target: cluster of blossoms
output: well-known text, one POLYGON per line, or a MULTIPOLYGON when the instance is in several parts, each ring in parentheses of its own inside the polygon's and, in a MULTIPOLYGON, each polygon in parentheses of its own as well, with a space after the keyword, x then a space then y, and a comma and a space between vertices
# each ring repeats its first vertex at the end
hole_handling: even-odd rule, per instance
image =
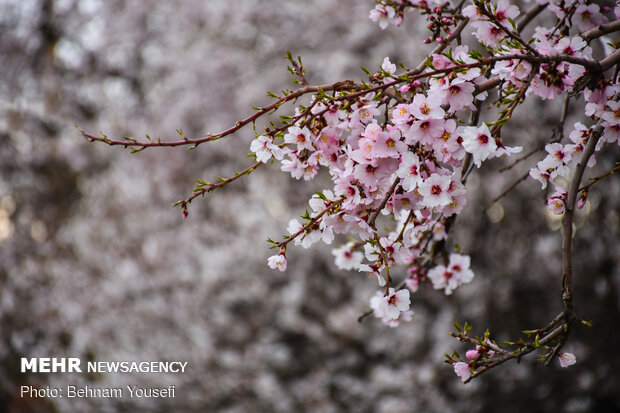
MULTIPOLYGON (((450 295, 460 285, 471 282, 474 276, 467 255, 444 253, 444 263, 436 263, 429 258, 429 244, 446 240, 446 225, 452 216, 462 211, 466 202, 466 191, 463 182, 470 164, 480 167, 483 161, 521 151, 521 147, 508 147, 503 144, 497 125, 492 130, 484 123, 479 126, 463 124, 457 113, 476 109, 476 102, 489 98, 479 87, 493 75, 503 82, 504 93, 513 106, 531 93, 545 99, 553 99, 569 91, 587 70, 577 59, 592 60, 592 50, 580 36, 561 35, 557 30, 538 28, 529 44, 508 29, 521 11, 506 0, 500 0, 497 4, 475 3, 462 8, 462 16, 469 19, 475 37, 498 57, 484 71, 480 54, 464 45, 430 56, 424 83, 396 73, 396 66, 386 57, 373 80, 382 87, 317 94, 309 106, 298 108, 292 124, 280 132, 258 136, 250 145, 259 162, 269 162, 272 157, 281 162, 281 169, 296 179, 312 180, 322 167, 327 168, 334 187, 315 194, 310 200, 310 209, 303 221, 291 220, 287 240, 275 245, 282 247, 280 253, 269 258, 269 266, 282 270, 286 268, 285 245, 292 241, 306 248, 320 240, 330 245, 337 234, 347 235, 351 241, 333 251, 337 267, 342 269, 368 272, 386 291, 372 298, 371 303, 375 315, 391 326, 411 317, 408 291, 406 300, 390 288, 390 267, 409 267, 409 275, 401 285, 415 292, 423 281, 450 295), (382 233, 377 230, 376 219, 387 215, 392 228, 382 233), (534 61, 526 56, 570 56, 569 60, 534 61), (392 93, 375 93, 391 87, 392 93)), ((549 199, 548 206, 556 215, 563 212, 568 191, 562 185, 569 177, 593 129, 577 122, 568 143, 555 142, 545 145, 548 156, 531 169, 531 176, 546 186, 550 180, 557 190, 549 199)), ((620 142, 620 108, 616 98, 618 85, 607 83, 585 91, 586 113, 594 120, 600 120, 605 128, 601 142, 620 142)), ((418 7, 438 16, 449 3, 425 4, 413 2, 379 2, 369 15, 384 29, 389 21, 400 24, 405 6, 418 7)), ((600 11, 584 5, 571 9, 573 26, 586 27, 588 12, 592 22, 606 22, 600 11)), ((556 14, 563 12, 558 5, 550 9, 556 14)))
MULTIPOLYGON (((531 94, 546 99, 554 99, 569 92, 587 71, 586 61, 592 61, 592 49, 579 34, 568 35, 572 26, 584 31, 607 21, 598 5, 580 4, 567 10, 562 2, 549 2, 549 9, 560 18, 565 18, 566 30, 536 28, 532 41, 526 42, 512 28, 520 10, 506 0, 496 3, 476 2, 461 9, 461 19, 468 19, 478 41, 496 57, 486 63, 479 52, 462 45, 428 57, 426 72, 422 70, 411 80, 408 73, 398 75, 394 64, 386 57, 377 73, 370 79, 378 86, 316 94, 310 106, 297 108, 295 119, 285 130, 256 137, 251 147, 259 162, 269 162, 272 157, 281 162, 281 169, 296 179, 312 180, 323 166, 328 170, 333 186, 313 196, 303 221, 291 220, 285 240, 275 245, 282 247, 280 253, 269 258, 269 266, 282 270, 286 268, 285 247, 291 241, 306 248, 320 240, 330 245, 337 234, 346 235, 350 241, 332 251, 339 269, 367 272, 386 290, 371 297, 370 305, 375 316, 391 327, 411 318, 410 294, 425 282, 448 295, 473 279, 469 256, 442 251, 443 263, 430 253, 431 247, 446 240, 453 216, 461 212, 466 202, 465 178, 472 166, 480 167, 485 160, 520 152, 522 147, 507 147, 501 140, 501 125, 521 101, 531 94), (460 113, 467 110, 476 111, 476 104, 489 98, 483 86, 491 75, 502 83, 502 92, 505 97, 502 123, 474 125, 463 123, 460 113), (394 267, 407 267, 409 272, 397 289, 391 287, 390 269, 394 267), (376 219, 383 219, 381 228, 392 228, 382 231, 377 230, 376 219)), ((544 190, 550 181, 556 189, 547 202, 552 213, 563 214, 568 193, 566 185, 595 127, 576 122, 567 144, 557 140, 544 146, 548 156, 531 169, 530 175, 541 183, 544 190)), ((620 107, 617 84, 600 80, 596 86, 587 85, 584 92, 586 116, 603 127, 602 137, 597 146, 620 141, 620 107)), ((370 13, 370 18, 384 29, 391 23, 401 25, 405 7, 421 8, 429 15, 434 29, 440 21, 448 34, 455 21, 442 16, 450 2, 380 1, 370 13)), ((481 346, 466 353, 471 362, 454 362, 455 371, 464 381, 470 377, 479 357, 493 357, 493 351, 481 346)), ((562 367, 574 363, 574 356, 560 352, 562 367)), ((588 191, 584 191, 577 206, 583 205, 588 191)))
MULTIPOLYGON (((468 157, 477 168, 487 159, 520 151, 521 148, 508 148, 498 138, 494 137, 486 124, 479 126, 458 125, 456 112, 474 108, 475 99, 485 98, 485 94, 475 94, 476 84, 485 80, 478 67, 453 76, 442 75, 431 78, 425 91, 420 82, 411 82, 400 88, 400 93, 410 93, 410 103, 397 103, 389 108, 386 119, 380 106, 387 106, 389 100, 370 91, 351 101, 345 91, 330 97, 316 98, 306 110, 307 114, 279 135, 272 136, 260 135, 251 144, 258 161, 265 162, 273 157, 281 162, 281 169, 297 179, 312 180, 323 166, 328 168, 334 187, 316 194, 309 201, 311 211, 302 223, 294 218, 289 224, 289 241, 307 248, 320 240, 330 245, 336 234, 344 234, 356 240, 334 250, 337 266, 342 269, 367 272, 376 278, 381 286, 386 285, 390 267, 424 265, 429 242, 440 242, 447 236, 444 226, 447 219, 462 210, 466 203, 465 188, 462 182, 464 161, 468 157), (376 228, 375 221, 379 215, 390 215, 393 230, 381 235, 376 228), (282 138, 282 143, 274 144, 274 138, 282 138)), ((457 287, 473 279, 469 256, 450 254, 445 265, 436 265, 427 274, 434 288, 443 290, 449 295, 457 287)), ((458 46, 450 56, 434 55, 433 62, 435 68, 445 68, 457 61, 473 62, 466 46, 458 46)), ((386 58, 379 73, 383 78, 395 74, 395 66, 386 58)), ((393 326, 398 317, 387 317, 375 301, 375 315, 393 326)), ((268 258, 271 268, 283 268, 284 253, 268 258)), ((381 300, 388 302, 391 294, 385 294, 381 300)))

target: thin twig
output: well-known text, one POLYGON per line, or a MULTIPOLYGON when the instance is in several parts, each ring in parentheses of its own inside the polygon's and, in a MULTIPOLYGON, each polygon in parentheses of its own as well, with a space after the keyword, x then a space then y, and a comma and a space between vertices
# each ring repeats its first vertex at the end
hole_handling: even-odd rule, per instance
POLYGON ((591 182, 586 185, 585 185, 578 189, 578 192, 585 191, 587 191, 589 188, 591 186, 602 179, 620 170, 620 164, 618 164, 618 165, 605 173, 599 176, 592 178, 590 178, 591 182))
POLYGON ((274 244, 275 247, 281 247, 285 246, 290 242, 306 231, 310 228, 317 223, 317 222, 324 214, 338 206, 343 202, 345 198, 341 198, 340 200, 334 201, 314 217, 305 225, 301 227, 298 231, 291 235, 285 240, 278 243, 274 244))
POLYGON ((375 228, 375 223, 376 219, 380 212, 385 206, 387 202, 394 192, 396 188, 400 182, 400 178, 397 178, 392 185, 381 203, 375 210, 375 211, 371 217, 368 222, 368 225, 373 228, 375 228))

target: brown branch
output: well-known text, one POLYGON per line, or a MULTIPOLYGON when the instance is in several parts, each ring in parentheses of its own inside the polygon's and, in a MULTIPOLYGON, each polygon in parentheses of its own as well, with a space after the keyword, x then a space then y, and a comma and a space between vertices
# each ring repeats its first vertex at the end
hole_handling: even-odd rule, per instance
POLYGON ((616 49, 612 54, 604 59, 600 62, 600 67, 601 73, 604 72, 620 62, 620 49, 616 49))
POLYGON ((305 86, 294 91, 280 98, 274 102, 266 106, 259 109, 251 115, 239 121, 233 126, 215 135, 207 134, 205 137, 193 139, 184 137, 182 140, 170 141, 161 141, 161 139, 144 141, 138 141, 133 138, 129 137, 122 139, 110 139, 104 134, 101 136, 96 136, 85 132, 78 127, 78 129, 84 138, 91 142, 101 142, 115 146, 122 146, 126 148, 168 147, 173 147, 185 145, 191 145, 193 148, 200 144, 217 140, 236 132, 245 126, 253 122, 262 116, 277 108, 284 103, 298 98, 309 93, 315 93, 321 91, 335 91, 355 88, 353 81, 340 81, 328 84, 313 86, 305 86))
MULTIPOLYGON (((502 348, 490 341, 485 341, 473 338, 461 333, 450 333, 450 335, 458 339, 459 341, 487 347, 500 355, 487 359, 480 359, 476 360, 474 365, 476 370, 465 382, 465 384, 489 370, 513 359, 519 361, 522 357, 539 349, 544 348, 550 343, 556 340, 560 341, 559 345, 555 347, 549 355, 554 356, 555 352, 565 340, 568 333, 564 324, 558 325, 563 318, 564 313, 562 313, 552 321, 555 328, 552 331, 544 333, 542 338, 533 342, 526 342, 510 344, 519 347, 515 350, 511 351, 502 348)), ((537 338, 541 336, 537 333, 537 338)))
POLYGON ((483 361, 484 364, 469 377, 464 383, 467 383, 485 372, 506 362, 513 359, 517 359, 518 361, 524 356, 542 347, 556 339, 566 334, 566 331, 563 324, 556 328, 538 342, 538 345, 527 343, 519 348, 518 350, 505 354, 497 358, 494 358, 488 361, 483 361))
MULTIPOLYGON (((183 136, 183 140, 171 141, 152 140, 149 136, 147 141, 139 141, 131 137, 126 137, 122 139, 110 139, 103 133, 99 136, 92 135, 78 128, 83 137, 92 142, 101 142, 114 146, 121 146, 139 151, 151 147, 173 147, 185 145, 189 145, 193 148, 200 144, 217 140, 234 133, 264 115, 277 108, 284 103, 296 99, 305 94, 323 91, 358 90, 357 92, 336 97, 336 101, 355 98, 376 91, 382 91, 405 81, 401 78, 393 81, 372 87, 357 85, 350 80, 315 86, 305 86, 284 96, 267 106, 261 108, 251 115, 239 121, 233 126, 215 135, 209 134, 204 137, 193 139, 183 136)), ((524 60, 534 64, 566 62, 580 65, 593 72, 600 73, 617 63, 620 59, 620 49, 599 63, 593 60, 562 54, 547 56, 539 56, 515 54, 489 57, 474 63, 455 65, 447 68, 421 73, 420 66, 412 71, 406 72, 400 76, 411 81, 458 70, 486 66, 499 61, 512 60, 524 60)), ((487 83, 485 87, 496 85, 495 81, 487 83)), ((439 45, 436 50, 440 50, 448 44, 439 45)), ((483 90, 480 84, 478 93, 483 90)))
POLYGON ((565 205, 565 211, 562 224, 563 229, 562 252, 562 272, 563 276, 562 283, 562 298, 568 322, 574 321, 575 317, 573 302, 572 279, 572 251, 573 221, 576 198, 582 177, 588 162, 603 131, 603 127, 600 123, 594 129, 589 137, 580 160, 575 169, 574 175, 570 183, 565 205))
POLYGON ((581 34, 580 33, 580 37, 588 43, 592 40, 613 32, 620 31, 620 20, 615 20, 604 25, 600 25, 581 34))

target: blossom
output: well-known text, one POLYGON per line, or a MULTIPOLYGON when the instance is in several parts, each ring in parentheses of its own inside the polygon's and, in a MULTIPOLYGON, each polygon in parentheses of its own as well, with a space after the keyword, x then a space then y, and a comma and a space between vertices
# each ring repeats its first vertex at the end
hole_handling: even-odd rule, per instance
POLYGON ((565 208, 565 204, 567 196, 567 192, 562 188, 558 188, 553 195, 549 198, 547 202, 549 210, 556 215, 563 215, 565 208))
MULTIPOLYGON (((408 310, 399 311, 395 318, 388 316, 387 310, 386 299, 387 298, 382 292, 378 292, 370 299, 370 306, 375 316, 376 317, 381 319, 383 323, 391 327, 395 327, 399 325, 400 321, 410 321, 413 315, 413 311, 406 309, 408 310)), ((397 294, 403 291, 407 291, 407 298, 406 302, 409 303, 408 290, 400 290, 397 294)), ((402 301, 402 308, 404 308, 405 301, 402 301)), ((389 291, 394 292, 393 287, 389 291)), ((404 296, 405 292, 400 295, 404 296)))
POLYGON ((460 377, 462 381, 465 381, 470 378, 472 374, 471 369, 468 363, 462 362, 456 362, 453 366, 456 375, 460 377))
POLYGON ((398 104, 391 112, 392 121, 395 125, 399 125, 406 124, 412 118, 411 109, 410 105, 404 104, 398 104))
POLYGON ((497 148, 497 145, 486 124, 483 124, 479 127, 465 127, 461 128, 461 134, 465 151, 473 155, 474 164, 480 168, 481 162, 494 155, 497 148))
POLYGON ((468 255, 464 255, 452 253, 449 260, 448 270, 451 271, 458 280, 460 284, 464 283, 468 283, 472 281, 474 277, 473 271, 471 271, 470 266, 471 259, 468 255))
POLYGON ((382 30, 386 29, 389 24, 389 20, 393 19, 396 14, 394 8, 390 6, 386 6, 382 4, 377 4, 374 9, 369 12, 369 17, 373 22, 378 23, 382 30))
POLYGON ((451 177, 444 175, 440 175, 435 173, 418 185, 418 192, 423 196, 422 203, 425 206, 431 208, 438 206, 444 206, 449 205, 452 201, 452 199, 448 192, 451 182, 451 177))
POLYGON ((576 362, 576 358, 574 354, 570 353, 558 353, 558 360, 560 364, 561 367, 565 368, 569 366, 574 365, 576 362))
POLYGON ((382 70, 391 75, 395 74, 396 72, 396 65, 392 63, 391 62, 389 58, 390 57, 385 57, 381 67, 382 70))
POLYGON ((335 263, 338 268, 344 270, 351 270, 359 267, 364 257, 360 251, 355 251, 355 245, 352 241, 338 248, 333 250, 332 253, 335 257, 335 263))
POLYGON ((580 4, 575 11, 572 22, 578 26, 579 31, 585 31, 607 22, 607 18, 600 12, 600 6, 594 3, 588 5, 584 4, 580 4))
POLYGON ((413 116, 419 120, 434 119, 443 119, 445 114, 444 110, 441 107, 441 99, 436 94, 432 94, 427 97, 423 94, 419 93, 414 96, 412 104, 410 106, 410 111, 413 116))
POLYGON ((437 94, 441 97, 443 104, 449 105, 449 111, 453 113, 467 107, 472 107, 474 96, 473 94, 475 87, 473 83, 465 81, 459 78, 456 78, 444 87, 437 90, 437 94))
POLYGON ((301 150, 305 149, 312 150, 313 146, 312 142, 315 140, 312 134, 306 127, 300 128, 295 126, 291 126, 288 130, 288 133, 284 135, 284 142, 290 144, 297 144, 297 150, 301 151, 301 150))
POLYGON ((397 176, 402 179, 401 184, 404 190, 411 191, 415 189, 419 184, 423 182, 420 169, 420 160, 418 156, 411 152, 406 152, 402 155, 402 159, 396 174, 397 176))
POLYGON ((462 284, 471 282, 474 277, 473 272, 469 269, 470 263, 470 257, 454 253, 450 255, 450 261, 447 267, 440 265, 435 267, 428 272, 428 277, 431 281, 435 289, 444 289, 446 295, 450 295, 454 289, 458 288, 462 284))
POLYGON ((254 139, 251 143, 250 147, 251 151, 255 153, 257 161, 265 163, 273 156, 280 161, 283 157, 283 151, 278 146, 274 144, 272 139, 269 136, 261 135, 254 139))
POLYGON ((607 125, 620 125, 620 102, 615 101, 611 101, 607 103, 608 110, 604 111, 600 116, 604 121, 605 119, 607 125))
POLYGON ((282 272, 286 270, 287 264, 287 260, 284 254, 283 253, 279 253, 268 258, 268 266, 273 269, 278 269, 282 272))
POLYGON ((390 288, 388 295, 383 297, 383 299, 380 304, 380 306, 383 310, 386 316, 392 319, 396 319, 400 316, 401 312, 409 310, 410 304, 410 291, 407 289, 402 289, 398 291, 395 291, 394 288, 390 288))
POLYGON ((419 142, 425 145, 431 146, 435 140, 440 138, 444 131, 445 120, 441 119, 427 118, 427 119, 415 121, 406 135, 406 143, 411 145, 419 142))
POLYGON ((282 160, 281 165, 281 170, 284 172, 288 172, 296 179, 301 179, 304 175, 304 166, 295 152, 288 152, 288 159, 282 160))
POLYGON ((400 140, 401 136, 400 130, 390 125, 387 126, 387 131, 379 135, 375 140, 374 150, 373 152, 375 157, 382 157, 399 158, 401 153, 407 150, 406 144, 400 140))

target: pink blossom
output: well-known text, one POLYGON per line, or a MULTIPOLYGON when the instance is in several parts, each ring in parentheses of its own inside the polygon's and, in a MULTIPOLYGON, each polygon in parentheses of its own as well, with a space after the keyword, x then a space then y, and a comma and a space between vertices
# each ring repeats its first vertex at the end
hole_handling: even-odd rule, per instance
POLYGON ((268 161, 272 156, 279 160, 281 160, 283 156, 283 151, 278 146, 274 144, 272 138, 267 136, 261 135, 254 139, 251 143, 250 147, 251 151, 255 153, 257 161, 263 162, 264 163, 268 161))
POLYGON ((549 198, 547 202, 549 210, 556 215, 562 215, 564 212, 567 193, 564 189, 558 188, 553 195, 549 198))
POLYGON ((370 11, 369 17, 373 22, 378 23, 382 30, 386 29, 389 25, 389 21, 393 19, 396 13, 394 9, 390 6, 386 6, 382 4, 377 4, 374 9, 370 11))
POLYGON ((398 291, 395 291, 394 288, 390 288, 388 295, 384 297, 381 303, 381 307, 384 311, 387 317, 392 319, 396 319, 400 316, 401 312, 409 310, 410 304, 410 291, 406 289, 402 289, 398 291))
POLYGON ((578 29, 582 32, 593 28, 599 25, 607 23, 607 18, 601 13, 599 5, 595 3, 587 4, 580 4, 575 11, 573 16, 572 23, 577 25, 578 29))
POLYGON ((315 139, 311 132, 305 127, 301 128, 295 126, 292 126, 288 129, 288 133, 284 135, 284 142, 290 144, 296 144, 299 151, 306 149, 312 150, 313 146, 312 144, 315 139))
POLYGON ((444 110, 441 107, 441 99, 433 94, 428 97, 420 93, 415 95, 412 103, 410 106, 410 113, 419 120, 432 119, 443 119, 445 114, 444 110))
POLYGON ((381 319, 383 323, 391 327, 397 327, 401 321, 410 321, 413 315, 413 311, 409 310, 401 311, 400 310, 396 318, 393 318, 387 314, 386 309, 386 298, 382 292, 378 292, 370 299, 370 306, 375 316, 376 317, 381 319))
POLYGON ((415 121, 405 136, 405 143, 410 144, 421 143, 425 145, 432 145, 434 141, 442 136, 444 129, 445 120, 432 118, 427 118, 427 119, 415 121))
POLYGON ((463 148, 469 153, 473 155, 474 164, 478 167, 480 167, 482 161, 494 156, 497 148, 497 145, 486 124, 483 124, 479 127, 462 127, 460 132, 463 140, 463 148))
POLYGON ((604 120, 605 120, 607 125, 620 125, 620 102, 616 101, 608 101, 606 110, 599 116, 604 120))
POLYGON ((287 260, 284 254, 280 253, 281 254, 274 255, 268 258, 268 266, 273 269, 278 269, 282 272, 286 270, 287 264, 287 260))
POLYGON ((576 362, 576 358, 574 354, 564 352, 566 353, 558 353, 558 360, 560 364, 561 367, 565 368, 575 364, 576 362))
POLYGON ((563 145, 559 143, 553 143, 545 145, 545 150, 554 158, 559 162, 566 164, 571 160, 571 153, 572 145, 563 145))
POLYGON ((475 87, 472 83, 459 78, 456 78, 449 83, 445 88, 441 89, 437 92, 441 95, 443 103, 449 105, 449 112, 453 113, 458 111, 467 107, 472 107, 474 97, 473 94, 475 87))
POLYGON ((401 153, 406 151, 407 147, 405 143, 401 141, 401 131, 390 125, 387 126, 388 131, 383 133, 376 138, 373 152, 374 156, 382 158, 388 157, 393 158, 399 158, 401 153))
POLYGON ((456 375, 460 377, 462 381, 465 381, 470 378, 472 374, 471 369, 468 363, 462 362, 456 362, 453 366, 456 375))
POLYGON ((404 124, 412 120, 412 117, 410 105, 406 104, 399 104, 391 111, 392 120, 395 125, 399 125, 404 124))
POLYGON ((352 241, 338 248, 333 250, 332 253, 335 257, 335 263, 338 268, 344 270, 350 270, 358 268, 362 262, 363 258, 363 254, 359 251, 355 251, 355 245, 352 241))
POLYGON ((408 191, 412 191, 423 181, 420 168, 420 160, 418 156, 411 152, 406 152, 402 155, 402 159, 396 174, 396 175, 402 179, 401 184, 404 190, 408 191))
POLYGON ((288 172, 296 179, 301 179, 304 175, 304 166, 298 157, 296 152, 289 152, 288 155, 289 159, 283 159, 281 163, 281 170, 284 172, 288 172))
MULTIPOLYGON (((385 57, 383 62, 381 66, 381 69, 390 75, 394 75, 396 72, 396 65, 392 63, 391 62, 389 58, 390 57, 385 57)), ((391 80, 392 79, 387 78, 383 80, 385 81, 383 82, 387 82, 391 80)))
POLYGON ((449 295, 462 284, 471 282, 474 276, 473 272, 469 269, 470 261, 469 256, 465 256, 458 254, 450 254, 450 261, 447 268, 445 266, 441 265, 435 267, 429 271, 428 276, 435 289, 444 289, 445 294, 449 295))
POLYGON ((451 179, 449 176, 436 174, 432 174, 431 176, 418 185, 418 191, 423 198, 422 201, 422 205, 430 208, 449 205, 452 201, 452 199, 448 192, 450 187, 451 179))

